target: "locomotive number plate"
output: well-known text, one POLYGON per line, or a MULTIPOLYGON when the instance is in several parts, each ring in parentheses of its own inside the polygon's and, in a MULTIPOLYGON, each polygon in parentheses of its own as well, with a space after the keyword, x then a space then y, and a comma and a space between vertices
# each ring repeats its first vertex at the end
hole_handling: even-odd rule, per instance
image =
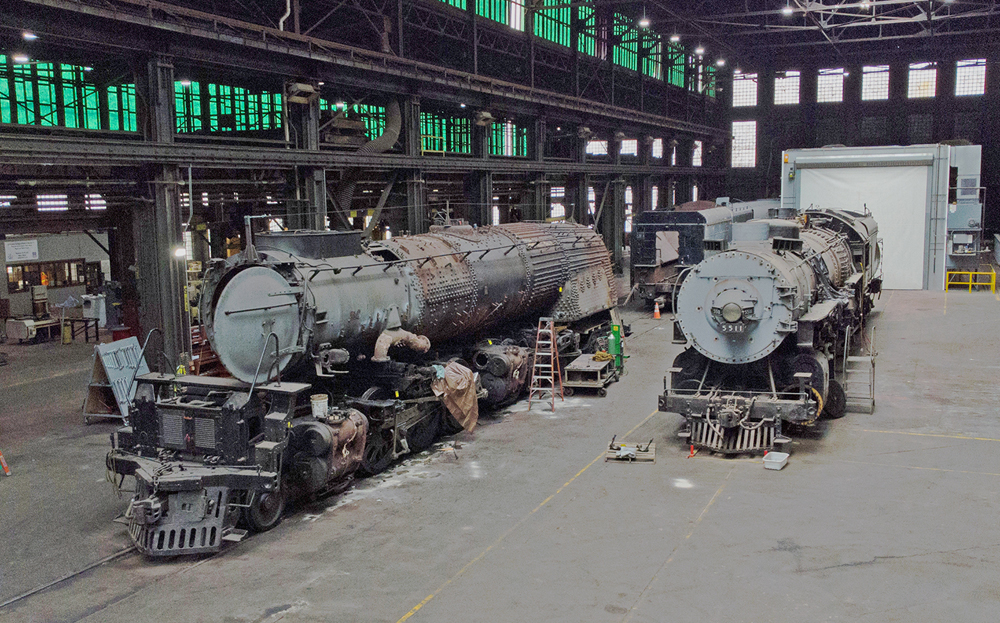
POLYGON ((745 330, 745 324, 739 323, 727 324, 720 325, 723 333, 743 333, 745 330))

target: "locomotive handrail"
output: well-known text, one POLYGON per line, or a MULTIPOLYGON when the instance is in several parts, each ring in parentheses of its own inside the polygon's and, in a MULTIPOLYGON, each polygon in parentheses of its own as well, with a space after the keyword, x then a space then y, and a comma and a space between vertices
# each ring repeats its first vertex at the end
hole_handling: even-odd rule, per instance
MULTIPOLYGON (((249 394, 252 396, 264 357, 267 351, 267 346, 272 336, 274 337, 275 343, 275 361, 269 366, 268 371, 270 373, 271 368, 275 366, 280 360, 280 352, 279 339, 275 332, 271 331, 265 339, 265 341, 255 373, 253 381, 250 387, 249 394)), ((280 365, 278 365, 277 383, 279 386, 281 381, 280 374, 281 374, 280 365)))

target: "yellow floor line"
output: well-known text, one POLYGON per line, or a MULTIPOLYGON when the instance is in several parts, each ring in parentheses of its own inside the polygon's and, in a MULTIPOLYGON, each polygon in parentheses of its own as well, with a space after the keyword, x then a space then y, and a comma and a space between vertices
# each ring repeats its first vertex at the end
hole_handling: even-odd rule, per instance
MULTIPOLYGON (((638 607, 641 600, 644 595, 654 583, 660 574, 669 564, 673 560, 676 553, 682 543, 678 543, 673 549, 668 557, 652 576, 650 580, 640 593, 626 615, 622 618, 622 623, 629 621, 638 607)), ((698 526, 707 512, 722 492, 733 472, 732 468, 727 474, 726 478, 693 523, 692 528, 685 537, 685 541, 689 539, 695 532, 698 526)))
MULTIPOLYGON (((410 618, 439 594, 448 586, 463 575, 473 566, 499 545, 509 536, 587 470, 605 456, 606 451, 602 450, 600 454, 578 472, 525 516, 512 526, 478 555, 461 568, 457 573, 447 580, 437 589, 412 608, 396 622, 402 623, 410 618)), ((659 411, 655 410, 621 437, 622 441, 644 424, 659 411)))
POLYGON ((900 431, 894 431, 867 429, 861 429, 864 432, 901 435, 942 438, 987 441, 1000 442, 1000 439, 996 438, 976 437, 957 435, 935 434, 900 431))

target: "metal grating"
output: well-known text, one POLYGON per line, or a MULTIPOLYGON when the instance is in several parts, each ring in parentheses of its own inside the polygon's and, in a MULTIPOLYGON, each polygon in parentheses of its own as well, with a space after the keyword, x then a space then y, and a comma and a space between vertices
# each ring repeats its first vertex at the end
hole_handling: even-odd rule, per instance
POLYGON ((214 419, 210 418, 194 418, 195 434, 195 443, 196 447, 205 449, 214 450, 216 447, 216 423, 214 419))
POLYGON ((731 454, 773 449, 774 443, 774 424, 764 424, 756 428, 749 429, 740 427, 729 429, 719 429, 703 420, 693 420, 691 424, 691 444, 721 453, 731 454))
POLYGON ((161 426, 160 434, 162 443, 165 447, 184 448, 184 434, 183 417, 181 413, 162 411, 160 420, 161 426))

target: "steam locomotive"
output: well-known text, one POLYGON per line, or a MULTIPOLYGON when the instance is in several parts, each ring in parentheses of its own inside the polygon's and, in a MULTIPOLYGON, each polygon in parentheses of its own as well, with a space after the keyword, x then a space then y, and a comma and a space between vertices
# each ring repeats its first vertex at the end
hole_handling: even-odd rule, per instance
POLYGON ((202 295, 202 320, 213 349, 233 379, 157 374, 140 375, 129 422, 115 433, 107 462, 109 475, 119 487, 127 475, 136 478, 135 493, 126 512, 131 538, 143 553, 156 556, 218 551, 224 539, 239 539, 247 529, 263 532, 278 523, 287 500, 322 495, 347 488, 356 473, 378 473, 402 455, 427 448, 442 430, 451 432, 474 426, 480 403, 493 408, 516 400, 528 379, 538 318, 549 315, 560 329, 556 340, 561 355, 572 356, 591 349, 617 319, 617 293, 609 255, 600 237, 588 228, 566 223, 522 223, 488 227, 433 227, 431 233, 363 244, 359 232, 295 232, 261 235, 239 256, 210 263, 202 295))
POLYGON ((799 220, 764 219, 732 224, 732 239, 723 250, 695 265, 676 293, 674 340, 687 345, 670 368, 670 385, 659 399, 659 411, 681 414, 685 422, 678 435, 692 445, 722 453, 743 453, 773 449, 791 441, 783 432, 783 425, 811 425, 820 416, 835 418, 845 415, 847 399, 842 385, 846 358, 856 348, 874 297, 881 290, 880 253, 877 224, 870 216, 841 210, 807 210, 799 220))

